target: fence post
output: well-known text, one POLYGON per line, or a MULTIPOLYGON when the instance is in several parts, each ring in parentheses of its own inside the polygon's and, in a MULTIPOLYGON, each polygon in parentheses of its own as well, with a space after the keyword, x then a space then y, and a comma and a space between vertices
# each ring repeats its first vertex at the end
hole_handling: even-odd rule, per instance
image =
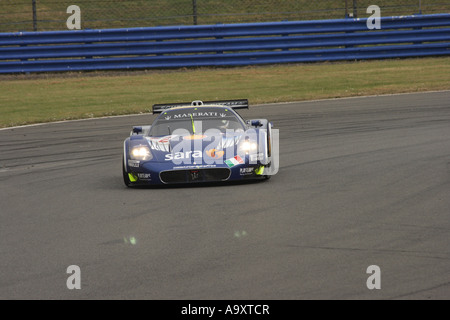
POLYGON ((357 0, 353 0, 353 18, 357 18, 357 0))
POLYGON ((419 14, 422 14, 422 10, 421 3, 423 1, 419 0, 419 14))
POLYGON ((33 31, 37 31, 37 21, 36 4, 36 0, 32 0, 32 7, 33 23, 33 31))
POLYGON ((196 25, 197 25, 197 0, 192 0, 193 10, 193 24, 196 25))

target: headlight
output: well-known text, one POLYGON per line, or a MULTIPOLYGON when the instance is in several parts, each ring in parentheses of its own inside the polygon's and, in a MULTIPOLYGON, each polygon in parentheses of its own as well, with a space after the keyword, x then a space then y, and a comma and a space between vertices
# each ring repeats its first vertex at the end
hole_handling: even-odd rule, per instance
POLYGON ((152 159, 152 155, 148 146, 144 146, 140 145, 141 146, 136 146, 131 149, 130 155, 131 159, 136 160, 146 161, 152 159))
POLYGON ((248 141, 246 139, 240 146, 240 150, 243 152, 248 153, 255 152, 257 149, 257 143, 248 141))

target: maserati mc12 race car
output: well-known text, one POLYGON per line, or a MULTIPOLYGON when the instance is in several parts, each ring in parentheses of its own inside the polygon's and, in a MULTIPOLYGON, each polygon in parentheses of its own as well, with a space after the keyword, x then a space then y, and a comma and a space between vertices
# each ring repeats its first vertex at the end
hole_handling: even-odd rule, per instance
POLYGON ((123 153, 123 179, 126 186, 130 187, 144 185, 178 184, 210 182, 219 182, 250 179, 267 179, 277 171, 274 164, 274 148, 278 150, 278 146, 272 136, 272 123, 265 119, 244 120, 235 110, 248 107, 248 99, 240 100, 212 101, 194 101, 189 103, 157 104, 153 106, 153 113, 158 115, 151 126, 134 126, 130 135, 124 142, 123 153))

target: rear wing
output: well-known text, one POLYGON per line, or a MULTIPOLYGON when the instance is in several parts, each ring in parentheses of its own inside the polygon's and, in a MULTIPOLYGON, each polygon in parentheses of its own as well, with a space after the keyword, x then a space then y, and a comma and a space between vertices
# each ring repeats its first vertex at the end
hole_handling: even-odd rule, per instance
POLYGON ((161 113, 169 109, 180 107, 195 106, 220 105, 232 108, 233 109, 248 109, 249 107, 248 99, 239 99, 237 100, 230 100, 208 101, 196 101, 185 103, 179 103, 157 104, 153 105, 153 109, 152 110, 153 114, 161 113))

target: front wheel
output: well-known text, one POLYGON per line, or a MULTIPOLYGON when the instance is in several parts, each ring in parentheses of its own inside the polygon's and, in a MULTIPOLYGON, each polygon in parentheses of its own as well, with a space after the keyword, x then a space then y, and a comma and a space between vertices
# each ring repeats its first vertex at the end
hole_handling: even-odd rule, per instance
POLYGON ((126 171, 124 160, 123 158, 122 160, 122 164, 123 178, 124 184, 128 187, 132 186, 131 185, 131 182, 129 178, 128 173, 126 171))
MULTIPOLYGON (((269 175, 264 175, 264 178, 267 180, 269 180, 271 177, 270 173, 269 175)), ((271 167, 271 163, 270 163, 266 166, 265 167, 265 171, 266 171, 271 167)))
MULTIPOLYGON (((265 171, 271 170, 272 164, 272 124, 269 122, 267 125, 267 156, 270 160, 270 161, 267 166, 266 164, 265 171)), ((271 174, 264 176, 266 180, 269 180, 271 178, 271 174)))

